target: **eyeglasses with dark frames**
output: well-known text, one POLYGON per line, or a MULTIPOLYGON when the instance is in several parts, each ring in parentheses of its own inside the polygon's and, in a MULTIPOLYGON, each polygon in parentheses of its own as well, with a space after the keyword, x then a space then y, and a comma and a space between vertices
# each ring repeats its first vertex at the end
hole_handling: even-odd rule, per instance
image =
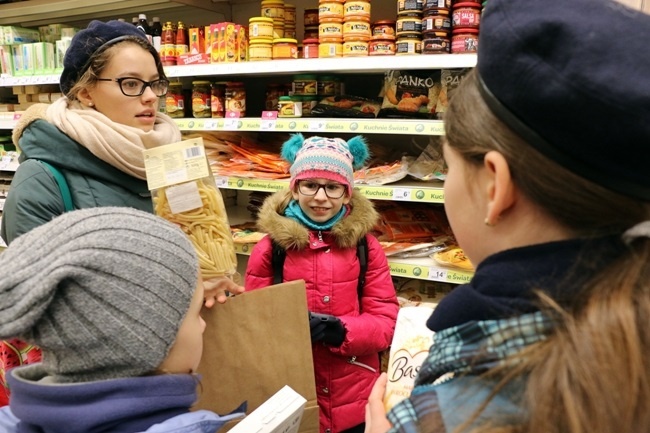
POLYGON ((298 183, 298 189, 300 193, 306 196, 315 196, 322 187, 327 197, 331 199, 338 199, 342 197, 346 192, 346 188, 344 185, 337 183, 332 183, 320 184, 316 182, 309 180, 299 180, 298 183))
POLYGON ((159 79, 151 81, 146 81, 133 77, 123 77, 121 78, 97 78, 98 81, 108 81, 117 82, 122 92, 126 96, 136 97, 142 95, 147 87, 150 87, 156 96, 159 97, 166 95, 168 90, 169 82, 167 79, 159 79))

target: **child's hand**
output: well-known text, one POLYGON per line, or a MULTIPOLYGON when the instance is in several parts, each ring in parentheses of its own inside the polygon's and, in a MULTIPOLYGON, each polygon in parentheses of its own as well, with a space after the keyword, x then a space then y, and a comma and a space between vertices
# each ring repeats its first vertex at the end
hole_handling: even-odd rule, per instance
POLYGON ((220 278, 214 278, 203 281, 204 295, 205 300, 204 305, 205 307, 210 308, 215 305, 215 301, 221 303, 225 303, 229 295, 237 295, 242 293, 245 291, 245 287, 239 285, 227 277, 222 277, 220 278))
POLYGON ((370 394, 368 400, 366 407, 366 413, 365 417, 366 425, 364 433, 386 433, 392 426, 386 416, 383 399, 386 389, 387 377, 387 373, 382 373, 376 381, 370 394))

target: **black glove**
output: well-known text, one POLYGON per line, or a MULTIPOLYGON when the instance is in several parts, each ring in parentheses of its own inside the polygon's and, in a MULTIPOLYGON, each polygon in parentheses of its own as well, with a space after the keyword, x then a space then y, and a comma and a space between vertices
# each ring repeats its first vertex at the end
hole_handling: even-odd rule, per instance
POLYGON ((310 330, 312 342, 321 341, 329 345, 337 347, 341 345, 345 339, 346 331, 340 319, 332 315, 313 313, 309 312, 310 330))

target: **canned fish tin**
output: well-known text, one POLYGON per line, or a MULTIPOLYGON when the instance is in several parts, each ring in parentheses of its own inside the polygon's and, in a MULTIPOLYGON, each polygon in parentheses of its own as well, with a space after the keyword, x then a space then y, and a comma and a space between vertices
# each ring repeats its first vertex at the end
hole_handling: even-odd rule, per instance
POLYGON ((413 14, 411 13, 420 14, 423 10, 423 0, 397 0, 397 12, 398 16, 405 14, 413 14))
POLYGON ((404 37, 398 39, 396 43, 396 55, 418 55, 422 53, 422 43, 420 38, 414 37, 404 37))
POLYGON ((345 41, 343 45, 343 57, 349 57, 368 56, 368 38, 356 37, 354 38, 350 38, 345 41))
POLYGON ((401 16, 397 19, 396 28, 396 33, 398 37, 413 35, 420 35, 422 31, 422 17, 418 14, 409 14, 407 15, 401 16))
POLYGON ((396 51, 396 47, 394 39, 374 39, 369 42, 369 46, 368 48, 370 56, 395 55, 396 51))
POLYGON ((347 0, 344 4, 344 17, 346 21, 353 17, 364 17, 370 20, 371 10, 371 4, 369 1, 361 0, 347 0))
POLYGON ((481 7, 480 3, 468 2, 462 2, 454 5, 452 12, 452 20, 454 28, 478 28, 480 23, 481 7))

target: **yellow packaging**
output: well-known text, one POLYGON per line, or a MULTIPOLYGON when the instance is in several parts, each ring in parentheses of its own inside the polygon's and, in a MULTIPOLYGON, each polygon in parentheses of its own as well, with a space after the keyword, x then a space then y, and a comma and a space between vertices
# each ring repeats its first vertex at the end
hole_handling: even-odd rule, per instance
POLYGON ((261 15, 265 17, 276 18, 284 18, 284 0, 262 0, 261 5, 261 15))
POLYGON ((253 17, 249 19, 249 39, 260 38, 273 38, 273 18, 265 17, 253 17))
POLYGON ((343 53, 343 44, 341 40, 335 39, 325 39, 320 42, 319 47, 319 58, 338 57, 342 57, 343 53))
POLYGON ((233 240, 222 196, 214 181, 205 152, 202 139, 199 137, 143 151, 148 187, 152 194, 154 213, 179 226, 188 236, 192 242, 198 255, 202 279, 207 280, 220 277, 236 278, 237 262, 233 240))
POLYGON ((255 38, 250 40, 249 45, 249 60, 253 61, 272 60, 272 39, 259 38, 255 38))

